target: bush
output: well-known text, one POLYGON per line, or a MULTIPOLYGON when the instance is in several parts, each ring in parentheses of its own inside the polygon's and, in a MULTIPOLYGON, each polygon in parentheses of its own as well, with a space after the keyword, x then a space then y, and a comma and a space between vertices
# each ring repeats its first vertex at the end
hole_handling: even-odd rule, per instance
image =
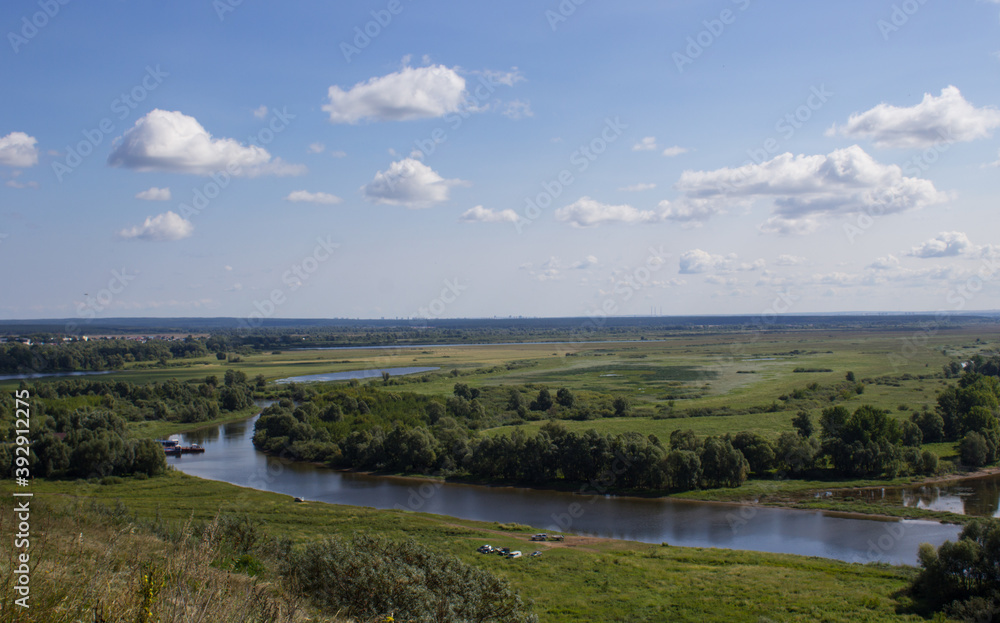
POLYGON ((415 541, 396 543, 382 537, 360 534, 351 540, 333 539, 314 544, 292 555, 289 567, 303 592, 311 596, 318 605, 337 611, 344 616, 361 620, 386 620, 390 615, 398 620, 433 621, 444 623, 471 621, 494 621, 500 623, 525 623, 537 621, 507 581, 489 572, 461 562, 455 558, 429 552, 415 541))

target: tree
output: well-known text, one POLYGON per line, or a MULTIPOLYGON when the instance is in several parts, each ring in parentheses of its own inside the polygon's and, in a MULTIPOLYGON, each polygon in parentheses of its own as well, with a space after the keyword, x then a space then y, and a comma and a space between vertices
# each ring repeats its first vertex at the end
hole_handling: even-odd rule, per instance
POLYGON ((672 450, 667 456, 664 462, 664 468, 669 486, 674 489, 683 491, 696 489, 701 479, 701 465, 699 457, 695 452, 686 450, 672 450))
POLYGON ((387 370, 382 372, 383 385, 388 385, 389 383, 390 378, 390 374, 387 370))
POLYGON ((506 407, 508 410, 519 411, 524 408, 524 398, 520 391, 512 388, 509 392, 506 407))
POLYGON ((923 442, 923 434, 919 426, 912 421, 906 421, 902 423, 902 445, 909 447, 919 447, 923 442))
POLYGON ((631 405, 627 397, 623 396, 617 396, 614 400, 612 405, 615 417, 627 417, 631 411, 631 405))
POLYGON ((799 435, 805 438, 811 437, 814 429, 809 413, 805 411, 799 411, 793 420, 792 424, 797 430, 799 435))
POLYGON ((938 413, 930 411, 925 408, 922 412, 912 414, 911 419, 920 429, 924 443, 935 443, 944 439, 944 420, 938 413))
POLYGON ((990 450, 984 437, 977 432, 971 431, 965 435, 960 444, 960 456, 963 464, 972 467, 980 467, 986 465, 990 459, 990 450))
POLYGON ((553 406, 553 400, 549 391, 547 388, 542 388, 539 392, 535 400, 531 403, 530 407, 532 411, 546 411, 553 406))
POLYGON ((774 466, 775 456, 774 448, 768 439, 758 434, 744 431, 736 434, 732 441, 732 446, 741 452, 749 464, 752 473, 761 474, 769 470, 774 466))
POLYGON ((707 487, 728 487, 733 488, 741 486, 745 481, 750 471, 750 466, 740 451, 735 450, 728 439, 715 437, 709 437, 704 443, 700 456, 702 468, 702 482, 707 487))
POLYGON ((575 397, 569 389, 561 388, 557 391, 556 398, 557 403, 564 407, 569 408, 573 407, 575 401, 575 397))
POLYGON ((453 390, 453 394, 457 397, 462 398, 468 400, 472 400, 471 390, 468 384, 462 383, 455 383, 453 390))
POLYGON ((846 374, 846 379, 847 381, 852 383, 856 382, 856 378, 854 372, 849 370, 846 374))
POLYGON ((225 361, 227 359, 227 355, 224 351, 220 351, 216 353, 216 356, 217 360, 221 361, 225 361))
POLYGON ((776 445, 775 454, 776 461, 781 465, 783 469, 792 474, 798 474, 813 467, 818 450, 815 440, 802 437, 796 433, 786 431, 780 435, 776 445))

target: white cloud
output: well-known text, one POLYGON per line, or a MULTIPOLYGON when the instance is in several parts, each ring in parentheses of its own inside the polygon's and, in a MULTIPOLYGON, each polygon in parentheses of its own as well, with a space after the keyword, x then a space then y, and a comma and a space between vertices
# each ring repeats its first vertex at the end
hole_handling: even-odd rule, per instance
POLYGON ((307 152, 313 154, 317 154, 322 153, 325 149, 325 145, 319 142, 315 142, 310 144, 307 148, 307 152))
POLYGON ((657 185, 654 183, 638 183, 636 184, 618 188, 619 191, 630 192, 639 192, 647 190, 655 189, 657 185))
POLYGON ((900 263, 898 258, 891 254, 885 257, 879 257, 871 264, 866 268, 882 271, 898 268, 900 263))
POLYGON ((572 204, 556 210, 555 215, 557 220, 570 223, 576 227, 587 227, 600 224, 611 223, 643 223, 657 220, 657 215, 651 211, 641 211, 629 205, 611 205, 601 203, 589 197, 583 197, 572 204))
POLYGON ((649 136, 650 137, 645 137, 638 142, 633 145, 632 150, 635 151, 650 151, 654 150, 658 148, 655 137, 649 136))
POLYGON ((206 175, 225 170, 235 171, 238 176, 281 175, 298 175, 306 170, 302 165, 291 165, 271 156, 266 149, 258 146, 244 146, 234 139, 212 137, 196 119, 178 112, 155 109, 139 120, 115 142, 115 147, 108 159, 108 165, 146 171, 162 171, 200 175, 206 175))
POLYGON ((119 231, 118 236, 125 239, 136 239, 154 241, 168 241, 179 240, 190 236, 194 229, 192 223, 171 211, 152 217, 147 217, 143 224, 119 231))
POLYGON ((582 260, 575 262, 569 266, 569 269, 576 270, 583 270, 597 266, 599 262, 596 256, 588 255, 582 260))
POLYGON ((783 254, 778 256, 777 260, 775 262, 776 265, 781 266, 795 266, 800 265, 805 262, 805 258, 788 254, 783 254))
POLYGON ((169 188, 164 188, 152 187, 144 191, 139 192, 135 196, 136 199, 151 201, 167 201, 171 199, 171 192, 169 188))
POLYGON ((377 172, 373 180, 361 189, 365 199, 380 204, 401 205, 412 208, 425 208, 448 200, 450 187, 465 183, 460 180, 446 180, 426 165, 415 159, 407 158, 390 164, 389 170, 377 172))
POLYGON ((674 157, 688 152, 688 149, 680 146, 673 146, 665 149, 661 154, 667 157, 674 157))
MULTIPOLYGON (((525 80, 524 76, 516 66, 507 71, 489 70, 480 70, 469 72, 473 74, 481 76, 489 83, 492 83, 497 85, 512 86, 517 83, 525 80)), ((426 63, 428 59, 425 55, 424 62, 426 63)))
POLYGON ((359 83, 346 91, 335 85, 330 87, 328 93, 329 102, 321 108, 330 115, 330 122, 354 124, 362 120, 383 121, 397 121, 439 117, 459 110, 466 98, 465 88, 466 82, 455 70, 441 65, 417 68, 405 67, 400 71, 359 83))
POLYGON ((737 254, 729 254, 725 256, 711 254, 700 249, 695 249, 681 254, 679 261, 679 273, 684 274, 695 274, 712 272, 727 273, 737 271, 749 271, 763 269, 765 265, 764 259, 759 259, 751 263, 739 262, 737 254))
POLYGON ((461 214, 459 218, 459 222, 468 223, 478 222, 489 223, 513 223, 519 221, 519 216, 514 210, 506 209, 498 212, 491 209, 484 208, 482 205, 478 205, 461 214))
POLYGON ((0 138, 0 164, 12 167, 30 167, 36 165, 38 161, 38 151, 36 147, 37 139, 23 132, 13 132, 0 138))
POLYGON ((342 202, 341 198, 328 193, 318 192, 314 193, 303 190, 291 192, 284 200, 297 203, 303 202, 308 203, 324 204, 329 205, 338 204, 342 202))
POLYGON ((945 201, 948 195, 938 191, 928 179, 904 177, 900 166, 880 164, 857 145, 824 155, 798 156, 786 153, 759 164, 750 163, 738 168, 725 168, 712 171, 685 171, 674 187, 684 195, 676 202, 663 202, 660 206, 663 218, 675 220, 704 220, 733 206, 747 206, 758 200, 769 200, 772 204, 771 217, 760 227, 764 231, 787 233, 806 233, 816 230, 824 220, 836 215, 874 212, 892 214, 921 208, 945 201))
POLYGON ((914 257, 925 258, 953 257, 969 253, 980 252, 980 248, 973 244, 965 233, 953 231, 951 232, 941 232, 935 237, 911 249, 907 254, 914 257))
POLYGON ((502 111, 503 115, 513 120, 518 120, 527 117, 533 117, 534 115, 529 102, 518 100, 513 100, 505 105, 502 111))
POLYGON ((990 137, 993 129, 1000 127, 1000 110, 990 107, 976 108, 965 99, 956 87, 948 86, 937 97, 927 92, 920 104, 910 107, 898 107, 883 103, 865 112, 852 114, 845 125, 831 128, 827 134, 870 139, 880 148, 922 148, 943 142, 965 142, 990 137))
POLYGON ((340 150, 336 151, 332 151, 330 152, 330 156, 337 158, 342 158, 347 156, 347 152, 340 150))
POLYGON ((269 109, 266 105, 262 105, 256 109, 252 111, 254 116, 258 119, 262 119, 266 117, 268 113, 269 109))

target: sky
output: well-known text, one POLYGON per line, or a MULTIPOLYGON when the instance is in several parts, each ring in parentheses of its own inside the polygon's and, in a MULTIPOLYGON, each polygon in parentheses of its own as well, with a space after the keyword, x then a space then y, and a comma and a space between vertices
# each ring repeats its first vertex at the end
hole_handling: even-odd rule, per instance
POLYGON ((270 318, 413 318, 813 313, 855 311, 959 311, 1000 309, 1000 233, 996 216, 1000 182, 1000 3, 996 0, 846 0, 824 3, 778 0, 416 2, 412 0, 267 2, 260 0, 111 1, 33 0, 0 4, 0 263, 0 319, 207 316, 270 318))

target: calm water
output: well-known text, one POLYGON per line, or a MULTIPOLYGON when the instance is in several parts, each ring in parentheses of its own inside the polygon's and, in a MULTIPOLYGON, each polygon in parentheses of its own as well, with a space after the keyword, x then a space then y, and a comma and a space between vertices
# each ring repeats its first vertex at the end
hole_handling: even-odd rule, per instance
POLYGON ((401 376, 439 370, 439 367, 398 367, 392 368, 348 371, 296 376, 277 380, 276 383, 300 383, 338 381, 356 379, 377 378, 381 377, 383 372, 387 372, 392 376, 401 376))
POLYGON ((570 494, 511 487, 486 487, 344 473, 316 466, 289 462, 257 452, 252 445, 253 419, 182 435, 184 443, 195 442, 207 447, 204 454, 166 458, 175 468, 192 475, 334 504, 413 510, 480 521, 515 522, 546 530, 685 546, 726 548, 818 556, 856 562, 882 561, 897 564, 915 564, 918 545, 926 541, 936 545, 956 537, 960 527, 924 521, 877 521, 839 517, 817 512, 668 500, 570 494))
POLYGON ((108 374, 112 371, 79 371, 75 372, 40 373, 19 374, 15 375, 0 375, 0 381, 18 380, 22 380, 51 377, 70 377, 108 374))
POLYGON ((886 500, 906 506, 934 510, 945 511, 966 515, 986 517, 1000 517, 1000 474, 936 484, 897 488, 879 488, 854 490, 838 493, 838 497, 852 497, 871 501, 886 500))

